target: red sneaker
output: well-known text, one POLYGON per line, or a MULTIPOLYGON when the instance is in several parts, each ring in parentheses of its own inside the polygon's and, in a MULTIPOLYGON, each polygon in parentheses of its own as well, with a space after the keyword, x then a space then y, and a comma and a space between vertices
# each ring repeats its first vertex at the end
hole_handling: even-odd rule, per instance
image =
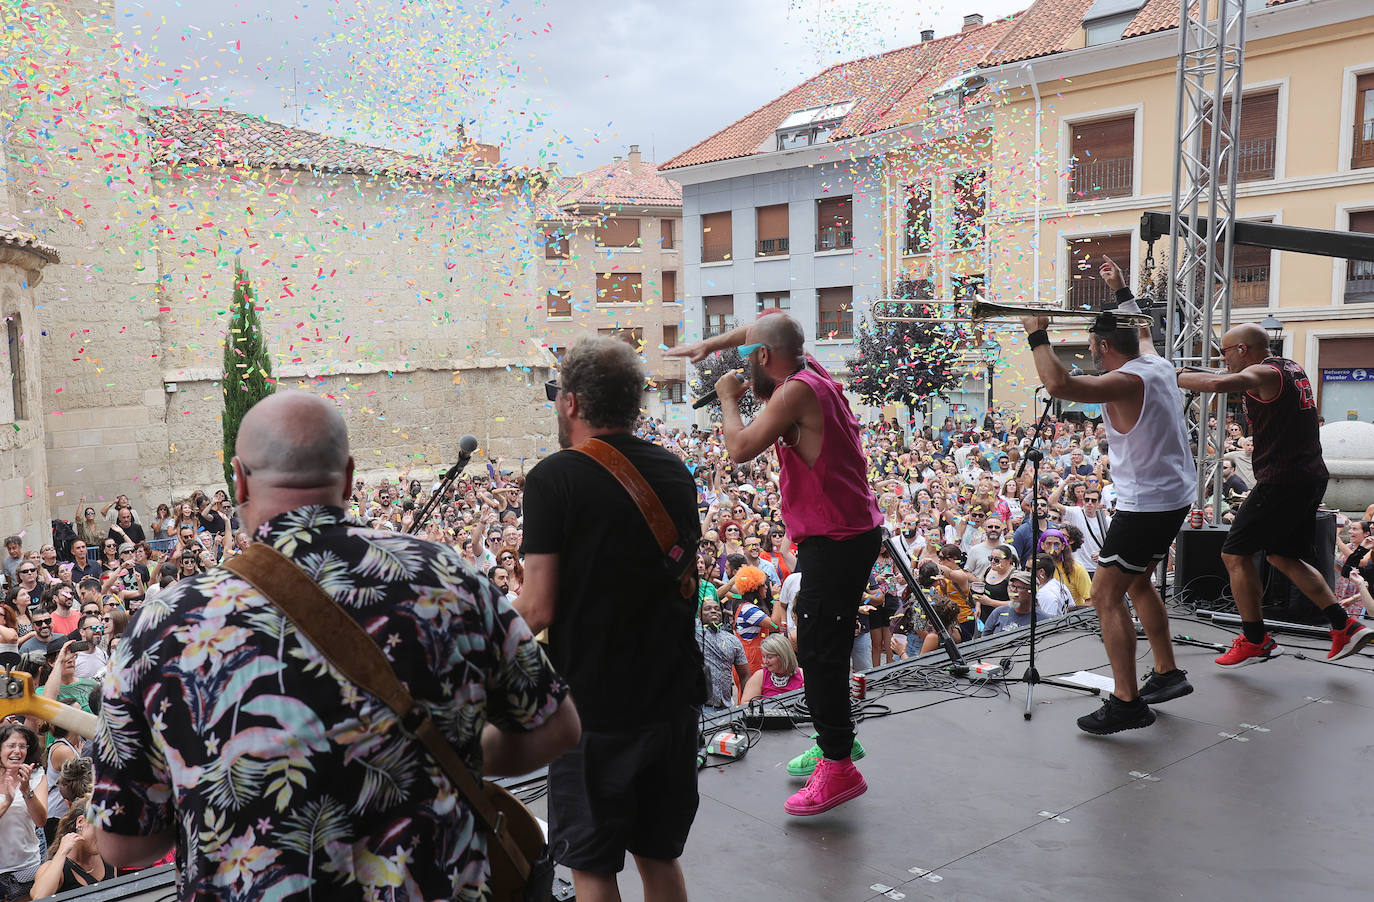
POLYGON ((1374 641, 1374 631, 1352 618, 1343 629, 1331 631, 1332 639, 1332 646, 1328 656, 1328 660, 1338 660, 1355 654, 1372 641, 1374 641))
POLYGON ((866 781, 854 766, 851 759, 847 758, 842 761, 834 761, 822 758, 805 786, 785 802, 784 809, 789 815, 806 816, 820 814, 861 795, 867 790, 866 781))
POLYGON ((1268 660, 1282 653, 1274 638, 1269 634, 1265 634, 1263 643, 1258 644, 1251 642, 1243 634, 1237 636, 1228 651, 1214 660, 1216 664, 1224 668, 1234 668, 1268 660))

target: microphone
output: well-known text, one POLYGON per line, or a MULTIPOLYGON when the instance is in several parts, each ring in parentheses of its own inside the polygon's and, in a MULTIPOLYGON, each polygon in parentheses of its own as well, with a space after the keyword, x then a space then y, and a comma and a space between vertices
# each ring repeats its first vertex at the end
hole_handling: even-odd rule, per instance
MULTIPOLYGON (((695 400, 692 404, 692 409, 697 410, 717 401, 718 401, 718 391, 713 387, 705 394, 695 400)), ((729 371, 738 378, 743 371, 741 368, 729 371)))
POLYGON ((466 434, 460 438, 459 445, 459 460, 464 463, 469 461, 473 453, 477 450, 478 442, 474 435, 466 434))

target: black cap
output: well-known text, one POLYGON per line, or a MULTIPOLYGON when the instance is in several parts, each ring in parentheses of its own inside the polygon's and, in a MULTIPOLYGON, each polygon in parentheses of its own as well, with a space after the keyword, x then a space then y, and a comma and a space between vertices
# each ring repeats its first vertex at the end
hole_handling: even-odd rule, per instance
POLYGON ((1102 334, 1110 334, 1129 327, 1127 323, 1120 320, 1114 312, 1108 311, 1100 314, 1089 329, 1089 333, 1102 334))

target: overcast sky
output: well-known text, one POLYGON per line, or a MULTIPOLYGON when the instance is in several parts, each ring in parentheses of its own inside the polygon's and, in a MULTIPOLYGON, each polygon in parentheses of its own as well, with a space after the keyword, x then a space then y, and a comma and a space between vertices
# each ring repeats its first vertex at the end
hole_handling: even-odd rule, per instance
POLYGON ((934 28, 938 37, 959 31, 965 14, 977 12, 989 21, 1026 7, 1031 0, 497 0, 479 3, 450 0, 280 0, 116 0, 118 28, 138 59, 128 73, 150 101, 230 108, 376 143, 430 150, 452 140, 453 124, 466 119, 484 141, 502 144, 506 158, 523 163, 558 162, 566 173, 600 165, 633 144, 662 162, 835 62, 915 43, 922 28, 934 28))

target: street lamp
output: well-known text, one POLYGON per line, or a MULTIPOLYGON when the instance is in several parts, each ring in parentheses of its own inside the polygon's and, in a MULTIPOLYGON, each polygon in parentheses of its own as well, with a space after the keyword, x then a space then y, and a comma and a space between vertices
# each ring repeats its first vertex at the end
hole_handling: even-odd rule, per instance
POLYGON ((1271 355, 1277 356, 1282 354, 1284 323, 1270 313, 1258 324, 1269 334, 1269 351, 1271 355))

